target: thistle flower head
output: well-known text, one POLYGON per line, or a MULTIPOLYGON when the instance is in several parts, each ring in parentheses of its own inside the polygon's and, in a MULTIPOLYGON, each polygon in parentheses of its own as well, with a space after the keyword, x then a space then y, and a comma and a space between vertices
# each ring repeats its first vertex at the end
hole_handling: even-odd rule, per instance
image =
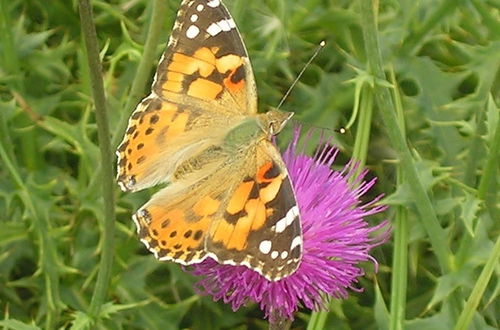
POLYGON ((258 303, 269 320, 286 318, 292 319, 300 304, 310 309, 316 310, 326 308, 327 297, 346 298, 350 289, 354 290, 358 278, 365 273, 358 263, 369 260, 377 265, 376 260, 369 255, 370 250, 388 239, 390 230, 387 221, 371 228, 364 218, 373 214, 383 211, 386 207, 382 205, 374 206, 380 197, 363 205, 359 199, 375 184, 375 179, 368 181, 363 180, 366 171, 357 176, 356 166, 349 164, 341 171, 333 171, 331 167, 338 152, 327 145, 312 157, 305 155, 298 145, 300 129, 297 129, 292 142, 283 154, 295 192, 301 216, 303 235, 303 255, 301 263, 297 271, 291 275, 278 281, 269 281, 256 272, 244 266, 221 265, 210 258, 192 267, 191 272, 203 278, 197 283, 197 289, 200 293, 212 295, 214 300, 221 300, 232 305, 234 311, 247 302, 252 301, 258 303), (369 235, 383 227, 387 229, 377 237, 373 238, 369 235))

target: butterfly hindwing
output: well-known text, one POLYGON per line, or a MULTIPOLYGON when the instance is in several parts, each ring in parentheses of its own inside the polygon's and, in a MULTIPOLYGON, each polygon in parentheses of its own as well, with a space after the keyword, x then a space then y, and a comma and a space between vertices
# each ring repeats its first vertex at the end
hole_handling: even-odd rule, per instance
POLYGON ((270 280, 277 280, 293 273, 300 264, 302 253, 302 233, 299 212, 294 193, 286 168, 275 146, 267 140, 262 140, 253 152, 255 162, 247 167, 254 170, 245 174, 243 181, 236 182, 229 198, 223 205, 225 206, 220 215, 211 224, 206 246, 211 255, 221 263, 235 265, 244 265, 255 270, 270 280))
POLYGON ((223 264, 244 265, 255 270, 270 280, 277 280, 294 272, 300 263, 302 247, 302 234, 298 208, 291 183, 276 147, 267 141, 262 141, 257 146, 247 150, 248 156, 237 162, 228 163, 222 154, 219 158, 219 170, 189 186, 175 184, 162 189, 144 206, 134 216, 140 238, 160 260, 170 260, 185 264, 199 263, 209 256, 223 264), (243 161, 246 161, 248 170, 241 172, 243 161), (217 181, 220 184, 209 184, 217 181))

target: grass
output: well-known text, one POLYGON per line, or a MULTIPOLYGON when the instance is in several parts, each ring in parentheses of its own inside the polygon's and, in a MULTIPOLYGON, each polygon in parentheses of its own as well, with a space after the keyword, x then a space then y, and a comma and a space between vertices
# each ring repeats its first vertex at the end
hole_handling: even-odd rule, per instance
MULTIPOLYGON (((499 105, 500 99, 500 4, 498 0, 342 1, 226 0, 246 43, 254 67, 262 110, 276 105, 321 40, 328 42, 283 106, 305 127, 325 127, 341 150, 340 163, 354 157, 379 178, 374 195, 384 192, 389 211, 368 221, 375 224, 388 217, 393 224, 392 241, 372 252, 380 266, 377 274, 369 263, 359 285, 365 291, 352 293, 347 300, 331 302, 329 311, 317 313, 301 310, 291 328, 328 329, 494 329, 500 327, 500 264, 500 212, 498 195, 500 135, 499 105), (334 131, 348 125, 346 135, 334 131)), ((113 181, 111 153, 121 138, 128 115, 138 100, 147 93, 155 65, 169 34, 179 1, 93 1, 93 20, 80 19, 78 2, 55 0, 48 7, 44 1, 0 0, 0 305, 3 315, 0 325, 6 329, 66 328, 145 329, 259 329, 268 327, 256 305, 250 304, 236 312, 193 291, 194 278, 185 275, 177 264, 157 262, 138 242, 130 215, 146 201, 151 192, 121 194, 113 181), (98 44, 81 30, 91 31, 94 25, 98 44), (102 60, 102 76, 97 70, 102 60)), ((287 131, 279 138, 283 144, 290 136, 287 131)))

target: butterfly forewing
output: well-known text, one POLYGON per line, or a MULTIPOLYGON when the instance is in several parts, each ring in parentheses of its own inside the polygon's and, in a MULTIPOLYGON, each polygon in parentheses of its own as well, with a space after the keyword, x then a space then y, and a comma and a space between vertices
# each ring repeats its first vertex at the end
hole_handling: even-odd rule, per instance
POLYGON ((153 91, 163 98, 170 100, 216 108, 220 111, 234 113, 255 113, 257 109, 255 82, 247 53, 233 19, 223 4, 218 0, 205 1, 199 0, 185 1, 181 5, 167 48, 160 61, 153 86, 153 91))
POLYGON ((183 161, 191 153, 197 153, 213 143, 212 139, 216 139, 221 136, 241 119, 244 114, 256 113, 256 98, 255 83, 248 56, 240 36, 228 11, 220 1, 182 1, 167 48, 160 61, 152 88, 152 93, 139 104, 132 115, 123 141, 117 150, 118 162, 118 181, 123 191, 136 191, 164 182, 175 180, 172 176, 176 164, 183 161))

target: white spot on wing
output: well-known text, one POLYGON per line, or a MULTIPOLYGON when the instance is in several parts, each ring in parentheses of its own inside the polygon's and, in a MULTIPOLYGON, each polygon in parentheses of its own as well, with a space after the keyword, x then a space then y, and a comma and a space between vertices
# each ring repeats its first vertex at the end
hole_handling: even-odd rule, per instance
POLYGON ((187 38, 192 39, 196 37, 199 33, 200 31, 198 27, 194 25, 192 25, 187 29, 186 34, 186 36, 187 38))
POLYGON ((286 227, 286 217, 278 221, 275 225, 275 231, 278 233, 280 233, 284 231, 286 227))
POLYGON ((222 30, 217 23, 212 23, 207 29, 206 31, 212 36, 215 36, 221 32, 222 30))
POLYGON ((296 218, 298 216, 299 212, 297 205, 296 205, 290 209, 287 213, 286 216, 281 219, 276 223, 275 228, 275 232, 279 233, 283 232, 287 227, 291 225, 296 218))
POLYGON ((209 6, 213 8, 215 8, 219 6, 220 4, 220 0, 210 0, 212 1, 208 1, 207 4, 209 6))
POLYGON ((287 251, 283 251, 281 254, 281 259, 286 259, 288 256, 288 252, 287 251))
POLYGON ((204 5, 203 4, 199 4, 196 9, 197 9, 198 12, 200 12, 204 9, 204 5))
POLYGON ((292 241, 292 242, 290 246, 290 250, 292 250, 296 247, 301 245, 302 244, 302 240, 301 236, 296 236, 292 241))
POLYGON ((273 251, 271 254, 271 258, 274 259, 275 259, 279 256, 279 252, 277 251, 273 251))
POLYGON ((272 245, 271 241, 267 240, 265 240, 260 243, 259 248, 260 252, 264 254, 268 254, 270 252, 272 245))
POLYGON ((231 29, 231 27, 227 20, 222 20, 218 22, 218 24, 223 31, 230 31, 231 29))
POLYGON ((192 14, 190 18, 191 22, 196 22, 198 19, 198 15, 196 14, 192 14))

